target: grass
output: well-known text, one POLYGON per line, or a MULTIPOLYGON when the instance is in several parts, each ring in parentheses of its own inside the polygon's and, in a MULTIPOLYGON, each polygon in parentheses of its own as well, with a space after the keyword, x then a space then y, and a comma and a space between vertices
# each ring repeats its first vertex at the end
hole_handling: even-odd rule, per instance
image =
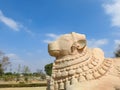
POLYGON ((46 87, 27 87, 25 88, 0 88, 0 90, 46 90, 46 87))

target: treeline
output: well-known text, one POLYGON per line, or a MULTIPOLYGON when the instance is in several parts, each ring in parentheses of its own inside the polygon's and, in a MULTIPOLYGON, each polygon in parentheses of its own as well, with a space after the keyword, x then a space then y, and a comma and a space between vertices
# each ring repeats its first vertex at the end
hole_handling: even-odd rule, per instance
POLYGON ((33 72, 35 73, 19 73, 5 72, 7 73, 3 73, 0 77, 0 81, 15 81, 21 83, 25 83, 30 82, 34 80, 40 81, 41 80, 45 80, 46 79, 46 75, 43 73, 33 72))
POLYGON ((30 82, 36 80, 34 81, 38 81, 46 79, 46 75, 42 70, 38 69, 37 68, 36 72, 31 72, 29 67, 24 65, 25 66, 23 66, 19 64, 16 70, 16 72, 12 72, 12 68, 10 68, 9 72, 7 71, 6 73, 7 68, 11 66, 12 65, 10 61, 8 56, 6 56, 1 50, 0 52, 0 81, 14 81, 22 83, 26 82, 30 82))
POLYGON ((47 83, 37 83, 27 84, 23 83, 25 84, 0 84, 0 88, 10 88, 23 87, 46 87, 47 85, 47 83))

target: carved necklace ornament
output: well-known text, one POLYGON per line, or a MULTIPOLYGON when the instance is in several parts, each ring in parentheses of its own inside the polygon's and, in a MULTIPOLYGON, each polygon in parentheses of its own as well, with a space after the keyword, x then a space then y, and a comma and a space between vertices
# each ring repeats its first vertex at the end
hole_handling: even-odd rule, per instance
POLYGON ((90 80, 94 80, 99 78, 105 75, 108 71, 111 66, 112 62, 111 60, 104 60, 95 58, 92 52, 90 51, 92 50, 85 50, 81 55, 77 55, 72 58, 67 58, 67 57, 63 59, 56 60, 54 64, 53 65, 52 77, 50 77, 54 80, 51 80, 50 85, 50 87, 53 88, 49 90, 64 90, 67 85, 74 84, 77 82, 81 82, 90 80))
POLYGON ((55 60, 55 63, 58 63, 66 61, 71 61, 78 58, 83 57, 85 54, 86 56, 87 51, 86 47, 87 48, 86 46, 84 50, 81 54, 74 55, 70 55, 66 57, 64 57, 60 59, 55 60))

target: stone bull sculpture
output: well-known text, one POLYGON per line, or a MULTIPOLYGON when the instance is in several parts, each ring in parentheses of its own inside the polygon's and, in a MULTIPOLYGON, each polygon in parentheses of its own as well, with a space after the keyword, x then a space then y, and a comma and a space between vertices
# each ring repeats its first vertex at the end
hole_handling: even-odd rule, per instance
POLYGON ((53 64, 52 73, 52 75, 48 84, 47 90, 120 90, 120 58, 111 59, 109 58, 104 58, 104 54, 102 50, 98 48, 95 48, 91 49, 87 47, 86 39, 85 35, 72 32, 71 34, 67 34, 63 35, 55 41, 48 44, 48 51, 50 55, 55 57, 56 59, 53 64))

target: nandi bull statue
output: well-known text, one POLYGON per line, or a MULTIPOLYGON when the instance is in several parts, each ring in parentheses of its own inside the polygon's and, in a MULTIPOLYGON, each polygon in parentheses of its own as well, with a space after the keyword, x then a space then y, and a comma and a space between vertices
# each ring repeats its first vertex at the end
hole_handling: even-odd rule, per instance
POLYGON ((73 32, 72 33, 63 35, 55 41, 48 44, 48 51, 50 55, 55 57, 56 59, 53 64, 52 73, 50 80, 50 81, 48 84, 47 90, 120 90, 120 58, 113 59, 105 58, 104 59, 104 54, 102 50, 98 48, 95 48, 91 49, 87 47, 86 38, 84 34, 80 34, 73 32))

